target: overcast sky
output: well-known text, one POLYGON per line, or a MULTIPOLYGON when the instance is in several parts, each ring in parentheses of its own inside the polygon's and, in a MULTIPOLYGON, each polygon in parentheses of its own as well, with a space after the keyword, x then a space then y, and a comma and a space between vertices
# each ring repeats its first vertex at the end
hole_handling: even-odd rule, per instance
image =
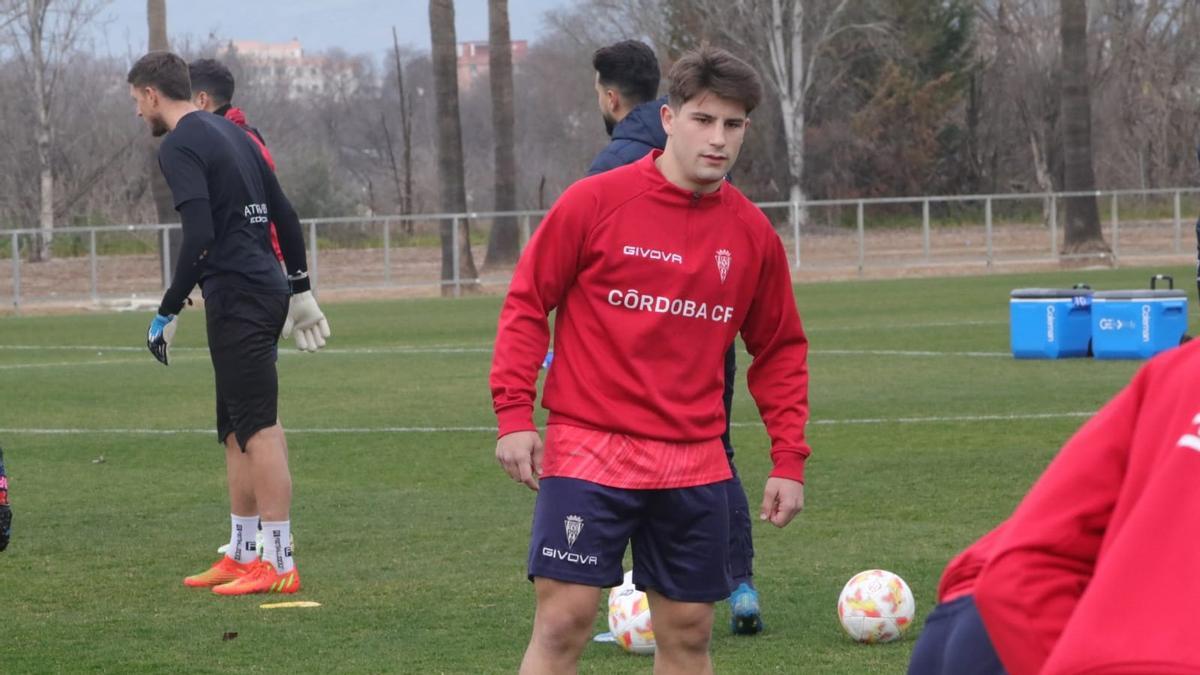
MULTIPOLYGON (((283 42, 298 37, 306 51, 320 51, 336 47, 351 53, 370 53, 377 56, 392 45, 391 26, 396 27, 401 44, 424 50, 429 48, 428 0, 167 0, 168 35, 174 41, 190 34, 194 42, 204 42, 210 33, 222 38, 283 42)), ((145 52, 147 39, 146 0, 112 0, 102 15, 104 22, 97 36, 97 51, 118 55, 145 52)), ((512 38, 535 41, 543 29, 542 15, 546 10, 570 6, 575 0, 509 0, 509 10, 512 38)), ((457 0, 455 4, 458 41, 487 41, 487 0, 457 0)))

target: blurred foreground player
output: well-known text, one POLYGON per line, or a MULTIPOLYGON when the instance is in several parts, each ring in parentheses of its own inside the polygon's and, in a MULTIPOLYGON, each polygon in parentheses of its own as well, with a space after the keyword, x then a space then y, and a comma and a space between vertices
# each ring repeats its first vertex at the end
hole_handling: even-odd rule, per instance
POLYGON ((1195 533, 1200 517, 1200 387, 1200 344, 1195 341, 1157 356, 1140 369, 1133 379, 1068 441, 1009 518, 975 587, 976 603, 1000 659, 1011 675, 1176 675, 1200 673, 1200 651, 1194 646, 1196 594, 1191 575, 1200 567, 1200 550, 1195 533))

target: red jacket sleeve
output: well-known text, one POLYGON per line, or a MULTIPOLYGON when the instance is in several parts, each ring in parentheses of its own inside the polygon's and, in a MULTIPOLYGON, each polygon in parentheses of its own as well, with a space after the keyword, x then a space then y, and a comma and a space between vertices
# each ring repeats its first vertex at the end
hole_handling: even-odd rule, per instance
POLYGON ((1069 440, 1018 506, 996 546, 993 557, 979 577, 975 590, 976 601, 988 633, 1006 669, 1013 675, 1032 675, 1040 671, 1088 584, 1125 475, 1130 445, 1143 397, 1145 370, 1091 419, 1069 440))
POLYGON ((753 361, 747 372, 748 388, 757 405, 771 441, 771 455, 774 467, 769 475, 804 482, 804 462, 811 452, 804 437, 808 416, 808 373, 807 362, 808 342, 797 311, 787 258, 781 240, 772 234, 764 251, 762 273, 741 333, 753 361))
POLYGON ((494 410, 499 421, 499 437, 518 431, 534 430, 533 413, 538 369, 546 354, 550 338, 548 316, 560 303, 576 278, 587 233, 596 218, 597 203, 593 194, 574 186, 567 190, 548 213, 521 255, 499 317, 490 380, 494 410))

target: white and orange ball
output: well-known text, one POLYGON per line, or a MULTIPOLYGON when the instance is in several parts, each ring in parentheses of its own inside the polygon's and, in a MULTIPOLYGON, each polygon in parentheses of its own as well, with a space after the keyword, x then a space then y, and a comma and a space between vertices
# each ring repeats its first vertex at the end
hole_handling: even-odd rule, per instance
POLYGON ((632 581, 632 572, 626 572, 621 586, 610 589, 608 604, 608 621, 610 630, 618 644, 627 652, 635 654, 648 655, 655 653, 655 641, 648 598, 645 593, 636 589, 632 581))
POLYGON ((872 569, 855 574, 845 585, 838 600, 838 615, 842 626, 854 640, 864 643, 890 642, 901 637, 912 623, 915 615, 916 605, 910 588, 900 576, 886 570, 872 569))

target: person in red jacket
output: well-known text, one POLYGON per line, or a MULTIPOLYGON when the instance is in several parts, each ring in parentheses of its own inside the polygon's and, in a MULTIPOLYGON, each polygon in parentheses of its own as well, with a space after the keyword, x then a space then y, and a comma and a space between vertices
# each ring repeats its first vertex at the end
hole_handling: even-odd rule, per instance
POLYGON ((1188 575, 1200 566, 1200 548, 1194 536, 1200 501, 1200 407, 1200 344, 1193 342, 1152 358, 1125 387, 1069 440, 1015 510, 977 582, 974 595, 983 620, 1003 664, 1012 675, 1145 675, 1169 675, 1200 672, 1200 652, 1194 648, 1194 598, 1188 575))
POLYGON ((966 548, 949 562, 942 575, 938 588, 938 603, 925 621, 924 627, 914 646, 907 675, 1004 675, 1004 669, 994 650, 976 606, 973 595, 976 581, 982 569, 990 558, 1004 526, 1003 522, 966 548))
POLYGON ((521 666, 521 673, 573 672, 588 640, 602 588, 621 585, 623 554, 632 540, 634 584, 649 594, 656 639, 655 672, 711 673, 709 650, 714 604, 730 595, 729 524, 724 483, 731 475, 721 438, 725 428, 722 372, 715 367, 739 332, 754 359, 746 378, 767 428, 774 467, 765 488, 759 517, 783 528, 803 508, 807 410, 807 341, 798 315, 785 250, 767 217, 725 179, 740 150, 750 114, 762 97, 762 82, 752 67, 726 51, 705 47, 682 56, 670 72, 669 105, 660 112, 668 143, 637 162, 575 182, 555 203, 520 258, 499 318, 490 382, 499 428, 496 457, 511 478, 537 491, 528 564, 537 604, 532 635, 521 666), (549 412, 544 446, 533 422, 537 375, 550 339, 548 315, 554 311, 555 360, 547 375, 542 404, 549 412))
MULTIPOLYGON (((255 144, 272 171, 276 171, 276 165, 262 135, 258 129, 248 124, 244 111, 231 105, 236 83, 231 71, 220 61, 213 59, 199 59, 189 63, 189 75, 192 85, 193 103, 202 110, 222 116, 241 127, 255 144)), ((283 255, 279 243, 275 223, 269 223, 272 247, 278 260, 283 261, 283 255)))

